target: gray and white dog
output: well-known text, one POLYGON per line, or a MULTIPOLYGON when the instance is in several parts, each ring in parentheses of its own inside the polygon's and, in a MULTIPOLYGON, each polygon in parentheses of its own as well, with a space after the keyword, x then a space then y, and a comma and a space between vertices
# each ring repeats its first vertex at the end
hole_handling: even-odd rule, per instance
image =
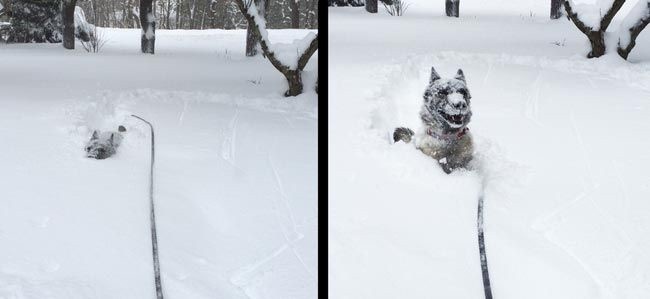
POLYGON ((87 157, 91 158, 100 159, 105 159, 115 154, 117 148, 121 143, 123 137, 121 133, 126 131, 125 126, 119 126, 118 132, 110 131, 112 132, 101 132, 97 130, 93 131, 91 138, 85 148, 87 155, 87 157))
POLYGON ((441 78, 432 66, 429 83, 423 95, 424 101, 420 113, 423 126, 417 134, 408 128, 402 127, 395 129, 393 136, 395 142, 402 140, 408 144, 413 138, 417 148, 427 155, 435 159, 447 174, 459 168, 467 168, 473 156, 473 143, 468 127, 472 114, 470 107, 470 95, 463 72, 459 69, 456 75, 452 78, 441 78))

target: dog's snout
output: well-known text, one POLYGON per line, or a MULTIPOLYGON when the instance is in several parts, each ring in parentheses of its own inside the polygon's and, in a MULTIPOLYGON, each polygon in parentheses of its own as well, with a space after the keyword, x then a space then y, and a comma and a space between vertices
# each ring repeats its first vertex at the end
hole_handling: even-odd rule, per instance
POLYGON ((454 108, 461 110, 463 110, 467 108, 467 103, 463 101, 459 102, 458 102, 454 104, 454 108))

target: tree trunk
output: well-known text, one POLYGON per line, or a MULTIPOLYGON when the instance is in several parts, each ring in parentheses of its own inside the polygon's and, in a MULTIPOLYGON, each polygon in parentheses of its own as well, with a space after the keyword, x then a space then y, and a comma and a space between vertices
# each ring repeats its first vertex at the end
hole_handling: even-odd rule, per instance
POLYGON ((459 17, 459 4, 460 0, 446 0, 445 5, 446 11, 446 15, 449 17, 459 17))
POLYGON ((619 56, 626 60, 628 59, 629 54, 631 51, 631 50, 636 44, 634 40, 631 40, 629 44, 629 49, 625 48, 618 47, 617 50, 617 54, 618 52, 619 56))
POLYGON ((75 32, 74 15, 76 4, 76 0, 64 0, 63 3, 63 11, 62 9, 64 26, 63 33, 63 47, 67 49, 75 49, 75 32))
POLYGON ((551 4, 550 17, 552 19, 559 19, 562 15, 561 7, 563 6, 563 2, 566 0, 551 0, 551 4))
POLYGON ((378 0, 366 0, 365 4, 365 8, 367 12, 372 13, 377 13, 378 11, 378 0))
POLYGON ((318 0, 312 0, 311 3, 311 5, 309 11, 310 15, 309 22, 309 28, 313 29, 317 28, 316 21, 317 23, 318 14, 316 9, 318 8, 316 4, 317 4, 318 0))
POLYGON ((592 58, 599 57, 605 54, 606 48, 604 40, 604 33, 601 31, 591 31, 587 36, 590 42, 591 47, 591 51, 588 55, 587 58, 592 58))
POLYGON ((257 46, 259 39, 255 34, 254 30, 253 30, 249 25, 247 29, 246 40, 246 56, 252 57, 257 55, 257 46))
POLYGON ((607 29, 616 14, 624 4, 626 0, 614 0, 608 10, 603 15, 601 11, 600 25, 597 31, 594 31, 592 26, 585 24, 571 6, 572 1, 564 1, 563 4, 568 17, 582 33, 586 35, 589 40, 591 46, 591 50, 586 57, 591 58, 599 57, 605 54, 606 50, 604 35, 607 29))
POLYGON ((300 28, 300 16, 299 5, 297 0, 289 0, 289 4, 291 11, 291 28, 300 28))
MULTIPOLYGON (((246 42, 246 56, 252 57, 257 55, 258 51, 257 50, 260 38, 256 34, 253 28, 249 25, 247 29, 246 42)), ((261 16, 262 16, 266 19, 267 14, 266 14, 268 6, 269 0, 255 0, 254 2, 261 16)))
POLYGON ((296 96, 302 93, 303 89, 303 87, 301 75, 301 70, 288 70, 282 74, 286 77, 289 87, 289 89, 285 92, 285 96, 287 97, 292 96, 296 96))
POLYGON ((153 11, 153 0, 140 0, 140 23, 142 28, 141 39, 141 51, 144 53, 154 54, 155 44, 155 26, 156 28, 155 17, 153 11))

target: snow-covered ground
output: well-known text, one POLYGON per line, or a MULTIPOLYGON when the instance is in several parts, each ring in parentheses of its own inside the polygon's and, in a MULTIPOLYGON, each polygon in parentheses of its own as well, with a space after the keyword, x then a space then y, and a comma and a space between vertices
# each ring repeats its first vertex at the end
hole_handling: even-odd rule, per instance
MULTIPOLYGON (((568 19, 549 20, 550 1, 503 1, 461 0, 460 19, 444 17, 444 1, 406 0, 412 4, 404 17, 389 17, 380 6, 378 15, 367 14, 362 8, 329 8, 328 122, 329 178, 329 298, 483 298, 476 229, 476 206, 483 176, 485 180, 485 217, 486 243, 494 298, 542 298, 650 298, 650 205, 649 198, 650 138, 650 28, 641 34, 627 62, 612 54, 598 59, 587 59, 588 41, 568 19), (475 139, 480 171, 445 174, 434 161, 406 143, 392 144, 390 135, 396 126, 419 127, 418 111, 432 64, 442 76, 451 76, 462 67, 471 92, 473 116, 470 127, 475 139)), ((615 31, 623 16, 637 1, 629 1, 610 27, 615 31)))
MULTIPOLYGON (((128 116, 133 112, 151 121, 156 129, 156 212, 163 286, 166 298, 315 298, 317 282, 317 96, 313 91, 317 56, 313 56, 305 75, 306 93, 296 98, 283 98, 286 85, 283 77, 263 57, 244 58, 245 31, 157 31, 156 55, 139 54, 140 32, 136 30, 103 29, 108 42, 100 54, 86 53, 79 44, 76 51, 65 51, 60 44, 0 45, 0 138, 3 142, 0 161, 0 298, 154 298, 148 204, 149 130, 144 124, 128 116), (128 129, 116 156, 106 160, 86 159, 83 148, 94 129, 115 130, 120 123, 128 129)), ((307 30, 271 30, 271 41, 291 42, 308 34, 307 30)))

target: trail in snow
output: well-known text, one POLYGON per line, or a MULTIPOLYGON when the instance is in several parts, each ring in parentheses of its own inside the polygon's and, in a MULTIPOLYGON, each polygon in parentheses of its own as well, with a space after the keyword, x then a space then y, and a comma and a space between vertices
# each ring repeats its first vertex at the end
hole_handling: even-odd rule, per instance
POLYGON ((305 270, 313 280, 315 283, 316 281, 315 276, 304 261, 301 256, 293 245, 295 241, 290 239, 290 232, 298 237, 294 239, 299 240, 305 237, 299 233, 298 234, 296 221, 291 206, 288 201, 282 185, 282 181, 279 176, 276 168, 270 156, 267 156, 267 160, 273 172, 275 180, 277 184, 277 190, 280 194, 280 197, 286 213, 291 223, 291 227, 289 229, 283 225, 279 214, 275 213, 278 217, 278 221, 282 227, 282 230, 285 240, 292 251, 294 255, 301 264, 305 270))

